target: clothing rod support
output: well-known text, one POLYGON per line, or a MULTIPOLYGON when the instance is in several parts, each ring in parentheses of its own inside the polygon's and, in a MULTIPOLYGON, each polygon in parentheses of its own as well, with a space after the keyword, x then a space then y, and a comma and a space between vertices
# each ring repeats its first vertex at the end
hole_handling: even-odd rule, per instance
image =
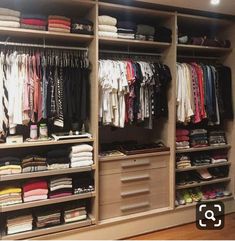
POLYGON ((0 45, 11 46, 28 47, 42 48, 55 49, 73 50, 89 51, 88 50, 88 48, 75 47, 65 46, 46 45, 32 44, 24 43, 12 42, 8 42, 0 41, 0 45))
POLYGON ((157 56, 161 57, 163 55, 159 53, 154 53, 138 52, 131 52, 125 51, 127 52, 123 51, 119 51, 107 50, 101 50, 99 51, 102 55, 102 53, 113 54, 119 54, 134 55, 140 55, 153 56, 157 56))
POLYGON ((213 57, 199 56, 195 56, 181 55, 176 56, 179 58, 183 58, 188 59, 186 58, 191 59, 201 59, 214 60, 218 60, 221 58, 219 57, 213 57))

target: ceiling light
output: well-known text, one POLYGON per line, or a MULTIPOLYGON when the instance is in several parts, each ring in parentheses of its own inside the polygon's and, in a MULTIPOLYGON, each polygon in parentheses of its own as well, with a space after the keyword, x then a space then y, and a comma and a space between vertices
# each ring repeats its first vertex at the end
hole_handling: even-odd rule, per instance
POLYGON ((213 5, 217 5, 220 4, 220 0, 211 0, 211 4, 213 5))

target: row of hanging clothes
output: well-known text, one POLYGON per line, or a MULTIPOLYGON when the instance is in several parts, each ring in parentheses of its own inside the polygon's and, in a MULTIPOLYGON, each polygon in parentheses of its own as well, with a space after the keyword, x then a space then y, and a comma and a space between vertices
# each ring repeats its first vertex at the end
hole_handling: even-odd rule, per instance
POLYGON ((114 127, 123 128, 128 125, 140 125, 146 128, 152 129, 154 120, 159 118, 168 116, 168 107, 167 92, 168 86, 171 80, 171 73, 169 67, 163 64, 158 60, 149 57, 141 58, 141 56, 132 56, 127 58, 124 56, 109 58, 113 56, 108 56, 108 58, 99 59, 99 118, 101 125, 105 126, 109 125, 114 127))
POLYGON ((45 120, 53 127, 58 127, 59 130, 64 131, 71 130, 73 123, 78 123, 81 125, 86 121, 88 113, 89 71, 89 62, 86 50, 73 50, 43 49, 28 47, 13 47, 7 46, 2 49, 0 55, 0 132, 4 135, 11 134, 15 134, 17 125, 27 125, 30 123, 37 123, 45 120))
POLYGON ((177 86, 176 90, 177 104, 177 121, 180 123, 200 123, 203 121, 207 121, 209 125, 220 125, 224 119, 233 119, 234 115, 233 111, 232 90, 232 76, 230 68, 221 64, 209 64, 192 62, 190 63, 177 63, 177 86))

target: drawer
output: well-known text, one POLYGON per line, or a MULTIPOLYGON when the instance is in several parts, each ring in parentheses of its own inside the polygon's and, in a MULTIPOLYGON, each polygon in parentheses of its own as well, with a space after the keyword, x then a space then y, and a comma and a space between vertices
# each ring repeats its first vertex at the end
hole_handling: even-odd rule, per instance
POLYGON ((168 195, 169 191, 169 181, 168 168, 160 168, 156 169, 146 170, 117 174, 100 176, 100 195, 99 193, 100 200, 100 204, 108 204, 116 202, 121 202, 122 200, 126 200, 133 197, 139 197, 149 195, 153 195, 158 194, 156 195, 164 196, 168 195))
POLYGON ((166 207, 170 206, 169 205, 169 196, 155 195, 143 195, 145 196, 135 198, 131 198, 127 200, 123 200, 122 202, 109 204, 100 205, 100 219, 103 220, 111 218, 123 216, 131 214, 143 212, 151 210, 166 207))
POLYGON ((137 158, 130 158, 117 160, 111 161, 104 161, 100 162, 100 175, 105 175, 110 174, 127 172, 134 171, 149 169, 165 167, 168 165, 170 156, 167 153, 166 155, 137 158))

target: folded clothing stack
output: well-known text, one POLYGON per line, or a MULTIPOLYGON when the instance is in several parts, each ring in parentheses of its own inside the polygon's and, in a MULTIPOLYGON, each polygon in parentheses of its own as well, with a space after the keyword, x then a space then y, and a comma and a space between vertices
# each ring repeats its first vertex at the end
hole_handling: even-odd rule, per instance
POLYGON ((208 142, 207 130, 203 129, 193 129, 195 130, 191 130, 190 135, 190 143, 191 147, 195 148, 204 147, 208 146, 209 145, 208 142))
POLYGON ((0 27, 6 27, 15 28, 19 28, 20 26, 20 12, 5 8, 0 8, 0 27))
POLYGON ((168 28, 160 26, 157 26, 155 29, 155 41, 162 42, 168 42, 168 43, 172 42, 172 30, 168 28))
POLYGON ((75 222, 79 221, 84 220, 87 218, 87 212, 85 207, 71 207, 69 208, 64 210, 64 222, 67 223, 75 222))
POLYGON ((185 155, 180 155, 176 157, 176 165, 177 169, 180 169, 187 168, 191 167, 191 161, 189 156, 185 155))
POLYGON ((212 146, 225 145, 227 144, 225 132, 223 131, 211 131, 209 134, 209 144, 212 146))
POLYGON ((78 167, 89 166, 93 164, 93 147, 87 144, 84 144, 80 145, 72 146, 70 155, 71 167, 78 167))
POLYGON ((141 40, 155 41, 154 40, 155 36, 155 29, 154 27, 149 25, 139 24, 138 26, 137 24, 136 39, 141 40))
POLYGON ((0 158, 0 175, 4 175, 17 174, 22 172, 21 163, 20 159, 19 158, 11 157, 3 157, 5 158, 0 158))
POLYGON ((63 197, 72 195, 72 178, 66 177, 61 177, 59 178, 55 178, 50 180, 49 188, 50 192, 49 193, 49 197, 50 199, 55 198, 63 197))
POLYGON ((200 166, 207 165, 211 164, 211 157, 206 154, 200 154, 202 155, 197 155, 193 157, 192 158, 192 165, 195 166, 200 166))
POLYGON ((46 159, 48 166, 48 170, 60 169, 64 169, 69 168, 69 161, 70 163, 69 156, 69 150, 63 149, 59 150, 54 150, 47 153, 47 161, 46 159))
POLYGON ((136 27, 138 26, 134 23, 129 21, 118 21, 117 26, 118 30, 117 28, 118 38, 129 39, 135 39, 136 27))
POLYGON ((177 150, 182 149, 186 149, 190 148, 189 141, 189 131, 185 129, 177 129, 176 132, 176 148, 177 150))
POLYGON ((71 30, 72 33, 83 34, 92 35, 93 33, 93 24, 90 20, 84 19, 72 19, 71 30))
POLYGON ((110 16, 103 15, 98 17, 98 28, 99 32, 98 33, 100 37, 107 37, 116 38, 118 37, 117 30, 117 26, 116 28, 117 23, 117 19, 110 16))
POLYGON ((35 14, 22 14, 21 17, 21 28, 29 29, 40 30, 44 30, 45 32, 47 25, 47 17, 43 15, 35 14))
POLYGON ((93 174, 91 172, 87 172, 85 173, 81 173, 78 178, 74 178, 73 181, 74 194, 78 194, 90 192, 94 191, 94 183, 93 174))
POLYGON ((33 227, 33 219, 32 214, 28 214, 26 215, 14 216, 12 215, 8 216, 6 223, 7 235, 9 235, 24 232, 28 231, 32 231, 33 227))
POLYGON ((39 228, 52 227, 50 226, 60 225, 61 223, 61 211, 59 210, 54 210, 52 211, 44 211, 36 212, 34 215, 34 223, 35 227, 39 228))
POLYGON ((46 158, 41 157, 37 156, 29 156, 22 159, 22 171, 23 173, 32 172, 44 171, 48 169, 47 168, 46 158))
POLYGON ((22 196, 21 194, 22 192, 21 188, 17 187, 5 187, 0 189, 0 206, 5 206, 17 204, 22 203, 22 196))
POLYGON ((227 152, 223 150, 218 150, 218 151, 213 153, 211 156, 211 160, 212 164, 223 163, 223 162, 227 162, 228 160, 227 152))
POLYGON ((63 16, 54 15, 50 15, 48 18, 48 31, 59 32, 61 32, 70 33, 71 29, 71 19, 63 16))
POLYGON ((44 180, 33 180, 35 181, 30 181, 24 184, 23 187, 23 198, 24 202, 29 202, 41 200, 44 200, 48 198, 48 185, 46 181, 44 180))

